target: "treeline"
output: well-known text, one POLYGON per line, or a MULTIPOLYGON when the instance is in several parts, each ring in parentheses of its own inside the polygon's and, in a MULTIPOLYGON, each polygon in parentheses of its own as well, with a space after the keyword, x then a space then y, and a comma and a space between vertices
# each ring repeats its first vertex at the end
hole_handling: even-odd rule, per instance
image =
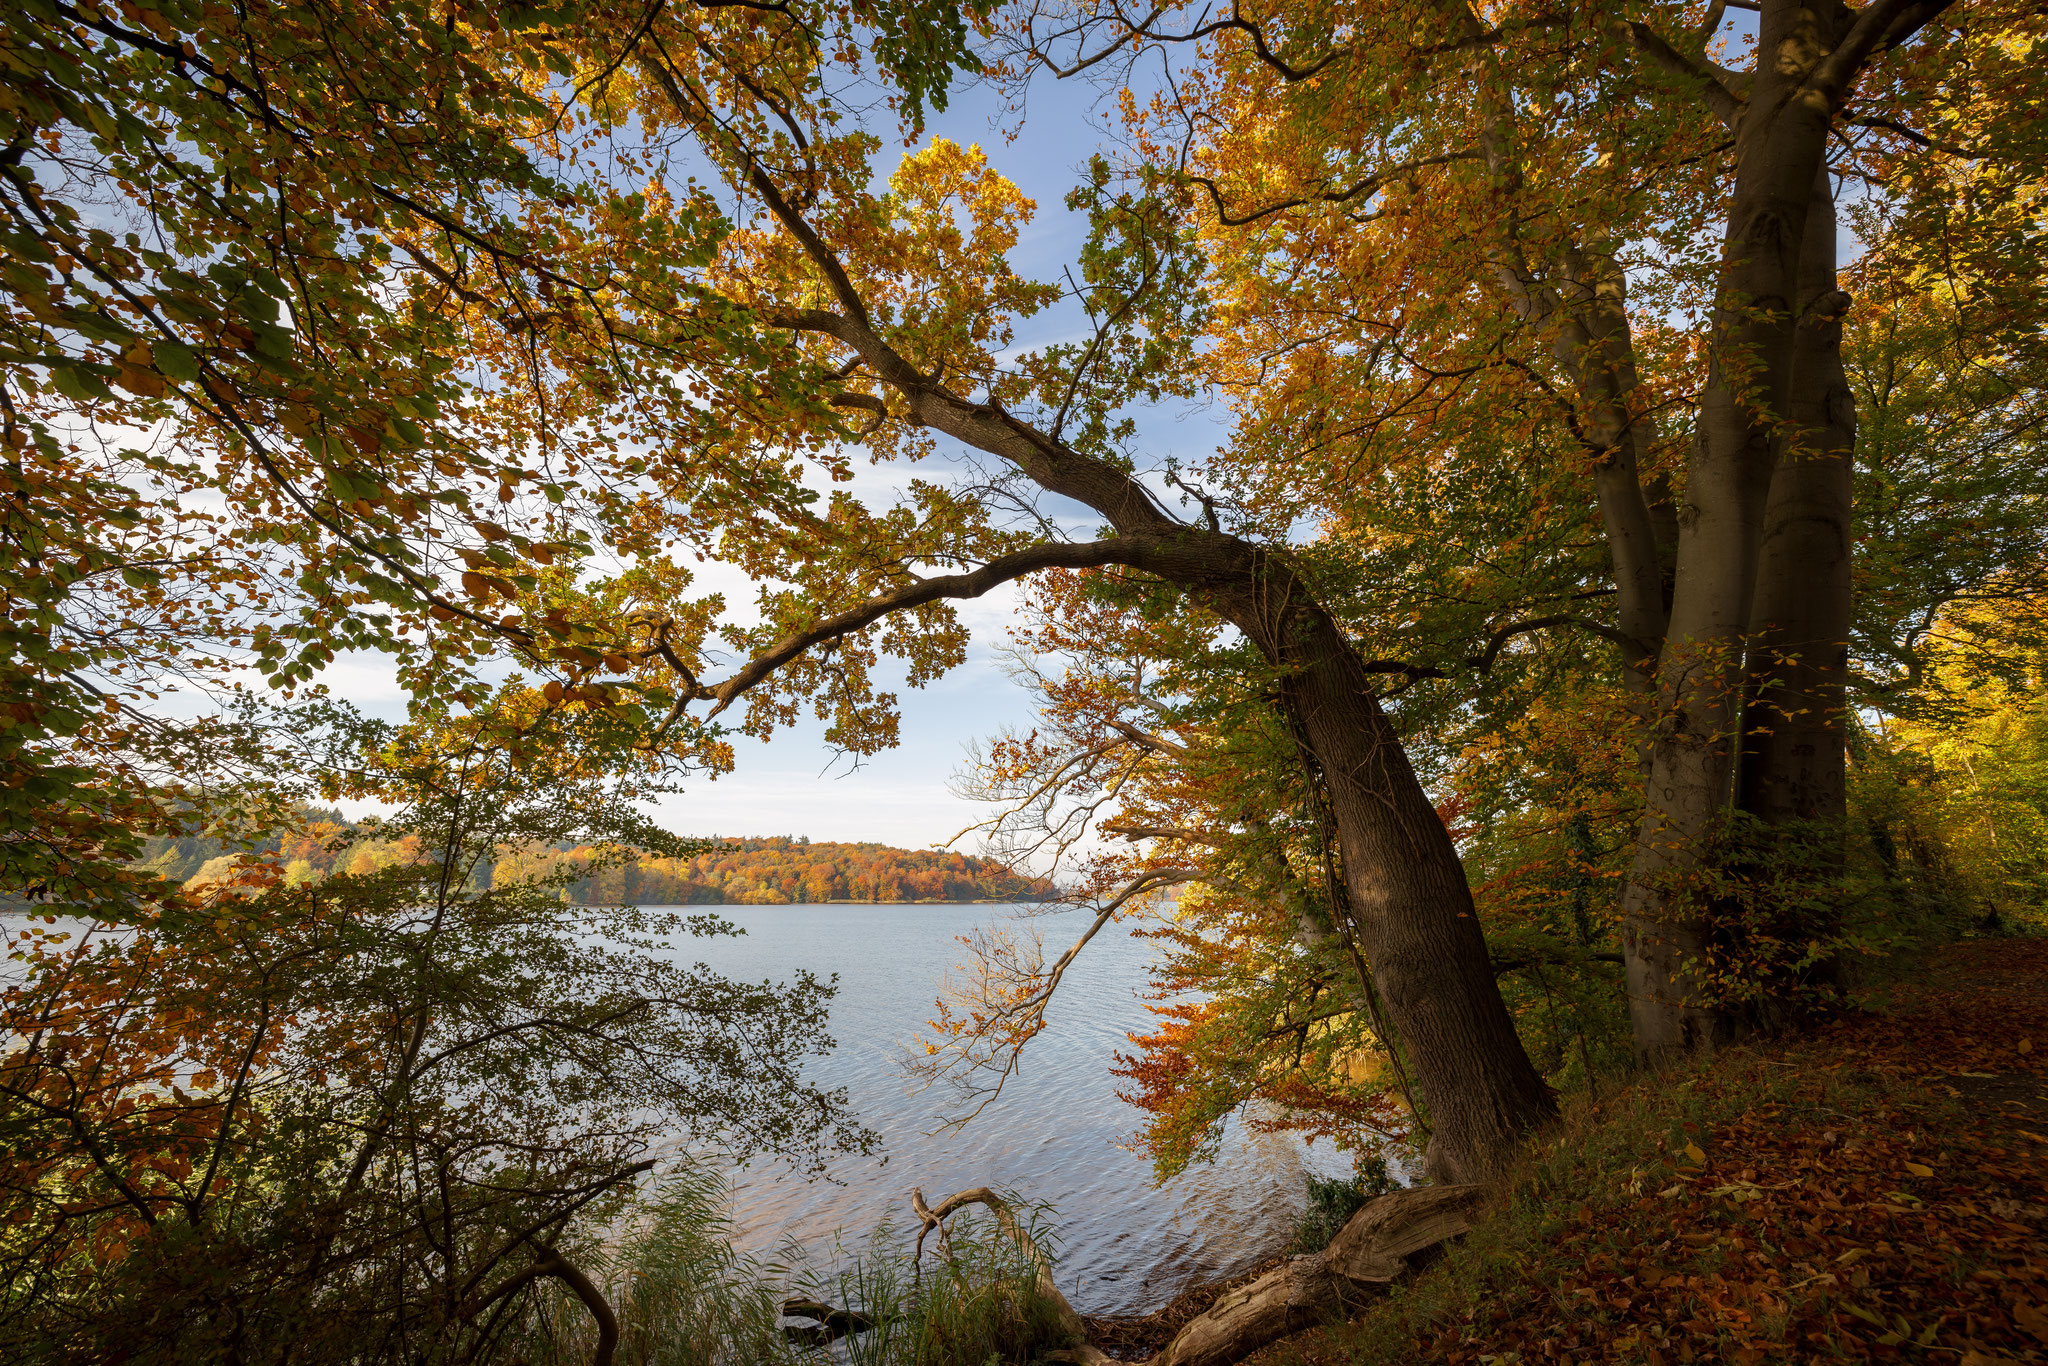
MULTIPOLYGON (((508 852, 474 879, 483 887, 501 880, 552 880, 567 868, 592 868, 590 874, 567 883, 568 899, 583 905, 811 904, 833 902, 927 902, 1036 901, 1052 895, 1051 880, 1020 874, 997 861, 944 851, 898 849, 878 843, 814 843, 801 835, 712 841, 714 847, 691 858, 638 857, 622 863, 610 861, 602 850, 590 845, 508 852)), ((420 851, 414 838, 361 838, 339 811, 309 807, 300 832, 271 837, 248 850, 279 864, 288 885, 320 881, 338 872, 359 874, 417 861, 420 851)), ((202 837, 152 840, 145 849, 142 866, 168 879, 197 886, 226 879, 244 849, 202 837)))
POLYGON ((251 842, 230 842, 205 836, 153 837, 145 842, 139 861, 140 868, 181 884, 221 881, 244 852, 275 860, 285 867, 288 881, 301 882, 339 872, 368 872, 394 862, 413 862, 417 848, 397 849, 391 841, 366 841, 352 844, 344 851, 338 843, 355 828, 339 810, 306 806, 296 832, 273 833, 251 842))
MULTIPOLYGON (((782 837, 720 841, 717 847, 687 859, 644 858, 598 870, 568 887, 571 898, 583 904, 809 904, 833 902, 953 902, 1042 900, 1054 891, 1049 879, 1025 876, 996 861, 946 851, 899 849, 876 843, 811 842, 802 837, 782 837)), ((596 850, 586 847, 513 854, 499 860, 494 874, 499 880, 536 878, 557 872, 562 863, 589 865, 599 858, 596 850)))

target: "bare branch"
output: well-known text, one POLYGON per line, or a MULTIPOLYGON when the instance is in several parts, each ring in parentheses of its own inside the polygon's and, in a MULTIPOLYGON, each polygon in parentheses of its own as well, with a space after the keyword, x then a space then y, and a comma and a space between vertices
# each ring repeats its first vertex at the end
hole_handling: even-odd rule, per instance
MULTIPOLYGON (((1200 880, 1202 871, 1188 866, 1153 870, 1138 876, 1099 906, 1094 919, 1076 941, 1047 969, 1015 971, 1030 988, 1006 992, 1008 999, 994 1004, 987 997, 995 989, 987 979, 976 984, 987 1010, 974 1010, 974 1026, 961 1043, 948 1043, 956 1058, 964 1059, 964 1075, 955 1078, 964 1091, 979 1098, 971 1110, 941 1123, 939 1133, 959 1129, 977 1117, 1000 1094, 1019 1066, 1024 1047, 1046 1028, 1045 1013, 1067 970, 1090 941, 1132 899, 1158 888, 1200 880), (964 1077, 993 1071, 994 1081, 973 1085, 964 1077)), ((930 1062, 917 1058, 905 1060, 909 1071, 923 1078, 926 1085, 955 1070, 952 1060, 930 1062)), ((987 955, 983 956, 984 972, 994 972, 987 955)), ((926 1046, 935 1053, 939 1045, 926 1046)))

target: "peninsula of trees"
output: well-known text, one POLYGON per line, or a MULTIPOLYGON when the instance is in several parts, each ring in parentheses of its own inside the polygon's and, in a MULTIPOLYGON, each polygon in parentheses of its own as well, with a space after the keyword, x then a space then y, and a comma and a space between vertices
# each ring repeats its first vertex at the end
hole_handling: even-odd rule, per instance
MULTIPOLYGON (((711 837, 695 855, 664 857, 642 854, 620 862, 590 844, 504 853, 478 871, 481 886, 506 881, 560 883, 568 900, 582 905, 768 905, 843 902, 1008 902, 1044 900, 1054 892, 1052 880, 1017 872, 999 861, 937 849, 909 850, 872 842, 813 842, 803 835, 737 839, 711 837)), ((275 858, 289 883, 321 882, 338 873, 361 876, 422 858, 417 838, 347 838, 354 830, 337 811, 310 810, 304 832, 275 839, 257 853, 275 858)), ((228 879, 241 856, 217 842, 190 837, 153 842, 143 863, 150 871, 198 887, 228 879)))
MULTIPOLYGON (((569 897, 584 904, 721 905, 771 905, 840 902, 937 902, 1040 901, 1053 893, 1051 880, 1021 874, 996 861, 942 850, 907 850, 876 843, 811 842, 801 836, 716 841, 715 847, 691 857, 639 859, 599 870, 569 885, 569 897)), ((552 874, 562 864, 590 864, 597 851, 580 847, 509 856, 496 863, 496 876, 528 878, 552 874)))

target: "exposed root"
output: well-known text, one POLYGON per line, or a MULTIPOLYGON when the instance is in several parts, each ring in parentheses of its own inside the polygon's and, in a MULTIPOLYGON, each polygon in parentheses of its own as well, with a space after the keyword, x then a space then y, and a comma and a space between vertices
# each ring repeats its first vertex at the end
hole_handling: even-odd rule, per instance
MULTIPOLYGON (((1292 1258, 1246 1284, 1222 1294, 1206 1311, 1186 1323, 1145 1366, 1232 1366, 1273 1341, 1342 1314, 1414 1270, 1434 1249, 1468 1231, 1470 1214, 1484 1194, 1484 1186, 1464 1185, 1405 1189, 1375 1199, 1354 1215, 1323 1252, 1292 1258)), ((926 1234, 937 1230, 943 1240, 945 1217, 973 1203, 989 1209, 1034 1267, 1038 1292, 1055 1307, 1072 1347, 1046 1354, 1047 1359, 1087 1366, 1121 1366, 1090 1339, 1085 1322, 1056 1287, 1049 1261, 1002 1198, 984 1187, 954 1194, 935 1208, 927 1205, 921 1191, 913 1192, 912 1207, 920 1221, 919 1254, 926 1234)))

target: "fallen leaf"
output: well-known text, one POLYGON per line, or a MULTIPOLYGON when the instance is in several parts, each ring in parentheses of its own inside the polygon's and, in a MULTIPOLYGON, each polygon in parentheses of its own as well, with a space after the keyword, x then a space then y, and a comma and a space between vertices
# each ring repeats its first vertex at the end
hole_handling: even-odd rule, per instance
POLYGON ((1704 1165, 1707 1156, 1702 1149, 1689 1141, 1685 1146, 1684 1150, 1688 1157, 1696 1164, 1704 1165))
POLYGON ((1903 1164, 1908 1173, 1917 1177, 1932 1177, 1935 1171, 1932 1167, 1919 1163, 1908 1161, 1903 1164))
POLYGON ((2040 1307, 2022 1301, 2015 1303, 2012 1310, 2013 1318, 2017 1325, 2040 1341, 2048 1344, 2048 1312, 2044 1312, 2040 1307))

